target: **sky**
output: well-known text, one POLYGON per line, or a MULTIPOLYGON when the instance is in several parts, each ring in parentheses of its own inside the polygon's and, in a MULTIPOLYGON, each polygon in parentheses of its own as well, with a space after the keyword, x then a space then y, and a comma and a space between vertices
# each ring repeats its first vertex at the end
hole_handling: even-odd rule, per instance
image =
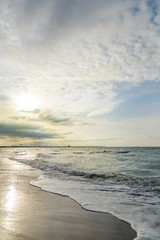
POLYGON ((50 145, 113 146, 160 146, 160 0, 154 0, 44 0, 0 0, 0 145, 50 145))

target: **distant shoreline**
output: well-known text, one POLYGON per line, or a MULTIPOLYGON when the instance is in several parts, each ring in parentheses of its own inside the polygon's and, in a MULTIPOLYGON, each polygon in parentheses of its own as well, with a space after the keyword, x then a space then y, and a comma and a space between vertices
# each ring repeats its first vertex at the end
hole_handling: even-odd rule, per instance
POLYGON ((70 148, 68 147, 74 148, 78 147, 81 148, 85 148, 83 147, 90 148, 88 147, 93 148, 98 148, 96 147, 103 148, 160 148, 160 146, 66 146, 68 145, 60 146, 46 146, 48 145, 42 146, 34 146, 26 145, 28 146, 24 145, 26 146, 12 145, 14 146, 0 146, 0 148, 70 148))

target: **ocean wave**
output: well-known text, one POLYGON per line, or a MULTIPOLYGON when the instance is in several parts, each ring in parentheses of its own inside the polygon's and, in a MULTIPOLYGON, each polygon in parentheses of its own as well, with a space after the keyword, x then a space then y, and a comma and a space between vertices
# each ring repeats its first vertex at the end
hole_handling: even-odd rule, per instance
POLYGON ((37 154, 35 159, 44 158, 51 158, 51 156, 47 154, 39 153, 37 154))
MULTIPOLYGON (((66 170, 62 168, 58 168, 56 169, 66 174, 77 177, 82 177, 86 179, 89 179, 101 181, 107 181, 111 183, 118 184, 124 184, 124 183, 128 185, 133 185, 131 186, 137 185, 147 187, 149 187, 153 189, 154 186, 155 188, 157 184, 157 181, 155 180, 151 180, 147 178, 145 179, 139 178, 137 177, 127 176, 119 173, 115 174, 116 173, 105 174, 93 173, 74 171, 66 170)), ((157 188, 156 189, 156 191, 158 191, 157 188)))
POLYGON ((116 154, 124 154, 132 152, 133 151, 119 151, 115 152, 112 153, 116 154))
POLYGON ((85 154, 85 152, 73 152, 73 154, 85 154))
POLYGON ((132 152, 133 151, 112 151, 105 150, 101 151, 93 151, 88 153, 91 154, 95 154, 102 153, 100 154, 104 153, 108 154, 106 153, 111 154, 124 154, 132 152))
POLYGON ((93 154, 104 153, 111 153, 113 151, 102 150, 104 151, 95 151, 89 152, 89 154, 93 154))
POLYGON ((55 155, 58 154, 62 154, 62 152, 50 152, 49 154, 55 155))
POLYGON ((62 163, 64 164, 58 163, 54 163, 51 161, 47 161, 48 158, 52 158, 50 157, 52 156, 45 154, 40 153, 36 155, 35 159, 31 160, 22 159, 17 157, 18 158, 13 158, 10 160, 15 160, 26 164, 31 166, 32 167, 43 171, 45 175, 48 175, 49 177, 56 176, 63 178, 71 176, 74 177, 80 177, 87 180, 92 180, 96 182, 101 182, 101 183, 105 182, 113 184, 119 184, 117 185, 123 184, 133 186, 131 187, 136 186, 145 187, 147 191, 147 187, 149 187, 149 191, 155 191, 159 193, 159 188, 156 188, 157 184, 157 178, 148 178, 143 177, 143 178, 135 176, 127 175, 119 173, 106 173, 88 172, 80 171, 71 169, 71 167, 70 163, 62 163))

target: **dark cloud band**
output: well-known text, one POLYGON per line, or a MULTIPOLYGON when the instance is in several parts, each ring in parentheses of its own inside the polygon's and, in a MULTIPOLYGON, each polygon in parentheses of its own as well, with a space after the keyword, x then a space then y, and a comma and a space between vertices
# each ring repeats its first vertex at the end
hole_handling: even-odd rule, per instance
POLYGON ((26 125, 10 124, 1 123, 0 126, 0 136, 13 137, 25 138, 38 139, 47 139, 58 138, 61 137, 57 134, 42 132, 43 131, 39 128, 35 126, 26 125))

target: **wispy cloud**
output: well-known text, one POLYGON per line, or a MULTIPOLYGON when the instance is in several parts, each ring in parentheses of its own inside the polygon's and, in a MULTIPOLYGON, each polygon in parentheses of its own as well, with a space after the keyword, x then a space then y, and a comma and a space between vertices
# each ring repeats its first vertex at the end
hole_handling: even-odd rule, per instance
POLYGON ((71 119, 67 118, 60 118, 56 117, 49 111, 47 111, 37 110, 33 112, 36 114, 37 114, 37 119, 40 121, 48 122, 52 124, 69 124, 71 123, 71 119))
POLYGON ((43 111, 39 109, 35 109, 37 110, 29 111, 22 111, 21 109, 21 115, 17 113, 9 118, 16 120, 20 120, 33 122, 41 122, 39 123, 47 122, 51 124, 57 125, 62 124, 69 124, 71 123, 71 119, 67 118, 59 118, 53 115, 49 110, 43 111))

